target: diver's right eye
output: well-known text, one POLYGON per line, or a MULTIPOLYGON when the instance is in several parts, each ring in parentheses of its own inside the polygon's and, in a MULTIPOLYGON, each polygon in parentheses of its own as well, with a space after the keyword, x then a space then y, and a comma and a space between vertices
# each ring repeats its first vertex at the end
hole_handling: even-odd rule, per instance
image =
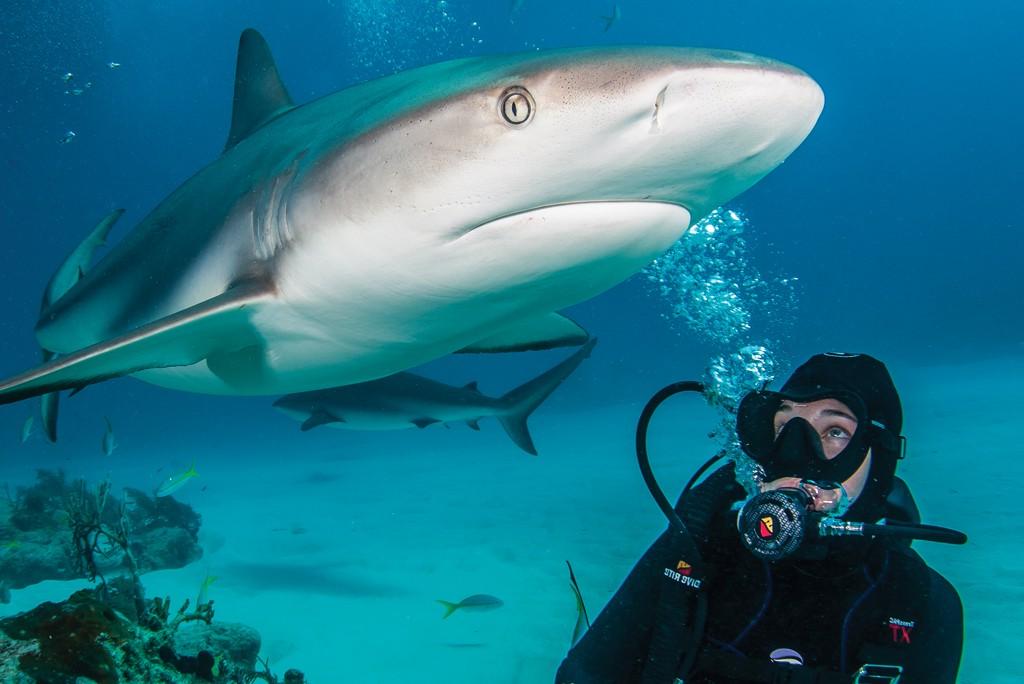
POLYGON ((498 100, 499 110, 504 121, 511 126, 518 127, 525 125, 531 120, 535 109, 535 103, 530 93, 525 88, 518 86, 513 86, 504 91, 498 100))

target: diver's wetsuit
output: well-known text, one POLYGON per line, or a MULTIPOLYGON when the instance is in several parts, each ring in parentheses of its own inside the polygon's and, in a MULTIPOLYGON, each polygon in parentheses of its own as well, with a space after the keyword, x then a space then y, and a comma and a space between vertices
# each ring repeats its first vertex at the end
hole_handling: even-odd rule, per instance
MULTIPOLYGON (((962 646, 962 607, 955 589, 907 546, 893 541, 850 539, 821 560, 760 561, 741 546, 730 504, 744 497, 729 465, 716 472, 677 504, 677 510, 688 524, 710 569, 707 577, 708 617, 695 670, 683 679, 688 684, 735 684, 757 682, 835 684, 852 682, 854 674, 864 663, 903 665, 902 684, 952 684, 956 678, 962 646), (769 655, 777 649, 791 649, 801 656, 805 666, 773 664, 769 655), (694 520, 693 509, 711 509, 704 521, 694 520)), ((665 567, 675 568, 679 558, 665 533, 651 546, 578 644, 569 653, 558 671, 556 684, 639 684, 648 656, 665 567)))

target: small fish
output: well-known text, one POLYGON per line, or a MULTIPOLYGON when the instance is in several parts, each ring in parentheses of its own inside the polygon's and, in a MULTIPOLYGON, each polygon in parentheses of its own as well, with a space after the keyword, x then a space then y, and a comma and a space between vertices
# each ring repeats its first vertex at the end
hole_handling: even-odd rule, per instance
POLYGON ((603 16, 601 17, 605 22, 604 32, 607 32, 621 17, 621 11, 618 5, 614 4, 612 8, 611 16, 603 16))
POLYGON ((566 562, 568 567, 570 579, 570 586, 575 596, 577 609, 577 618, 572 634, 570 646, 574 646, 590 626, 589 617, 586 610, 585 604, 571 565, 568 560, 566 562))
POLYGON ((111 70, 117 69, 121 67, 121 63, 110 61, 107 65, 111 70))
POLYGON ((73 141, 77 134, 72 130, 68 130, 63 137, 59 139, 59 143, 63 145, 63 144, 67 144, 73 141))
POLYGON ((25 420, 21 429, 21 443, 25 443, 32 436, 34 423, 34 416, 30 415, 25 420))
POLYGON ((210 671, 213 676, 215 680, 219 678, 222 670, 223 655, 218 653, 214 658, 214 662, 211 667, 210 671))
POLYGON ((61 76, 62 81, 66 83, 70 82, 74 77, 74 74, 71 72, 67 72, 61 76))
POLYGON ((496 597, 484 594, 477 594, 465 598, 458 603, 454 603, 442 600, 437 600, 437 602, 444 606, 446 610, 443 620, 452 615, 458 609, 478 611, 487 611, 497 609, 503 605, 503 601, 496 597))
POLYGON ((65 95, 79 96, 85 92, 82 88, 73 88, 75 89, 66 90, 64 91, 65 95))
POLYGON ((156 497, 161 497, 168 496, 182 487, 191 479, 198 476, 193 463, 188 470, 177 475, 169 477, 158 489, 156 493, 156 497))
POLYGON ((107 428, 102 440, 102 448, 103 452, 106 456, 110 456, 118 446, 110 419, 106 417, 104 418, 107 428))
POLYGON ((208 602, 208 588, 219 578, 208 573, 207 573, 201 584, 196 603, 196 607, 208 602))

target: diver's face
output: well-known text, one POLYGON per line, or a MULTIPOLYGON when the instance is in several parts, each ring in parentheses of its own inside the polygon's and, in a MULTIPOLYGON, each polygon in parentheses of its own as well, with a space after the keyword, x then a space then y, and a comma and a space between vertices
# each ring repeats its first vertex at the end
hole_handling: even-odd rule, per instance
MULTIPOLYGON (((794 418, 801 418, 809 423, 821 439, 823 451, 827 459, 833 459, 846 448, 857 428, 858 421, 850 407, 837 399, 828 398, 805 403, 783 400, 774 417, 774 433, 777 437, 786 423, 794 418)), ((801 488, 810 495, 815 510, 826 514, 841 505, 842 491, 822 488, 804 482, 794 477, 783 477, 761 485, 761 492, 784 488, 801 488)), ((866 484, 871 462, 870 449, 863 462, 854 474, 841 485, 851 503, 861 494, 866 484)))
POLYGON ((831 398, 827 398, 806 403, 798 403, 784 399, 774 417, 774 434, 778 436, 785 424, 794 418, 801 418, 807 421, 820 436, 825 457, 831 460, 845 449, 857 428, 858 422, 852 410, 844 402, 831 398))

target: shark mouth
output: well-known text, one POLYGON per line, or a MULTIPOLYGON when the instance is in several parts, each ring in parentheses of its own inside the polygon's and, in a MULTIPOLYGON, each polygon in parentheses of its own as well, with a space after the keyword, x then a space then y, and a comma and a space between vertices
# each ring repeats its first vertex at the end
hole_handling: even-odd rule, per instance
POLYGON ((649 196, 639 199, 575 201, 541 206, 498 216, 481 223, 457 230, 451 238, 453 242, 480 232, 502 232, 533 225, 553 224, 571 230, 575 225, 584 230, 588 226, 599 226, 608 222, 618 222, 635 212, 637 224, 656 215, 662 218, 672 216, 671 221, 678 222, 680 231, 688 227, 691 217, 690 210, 678 203, 650 199, 649 196))

